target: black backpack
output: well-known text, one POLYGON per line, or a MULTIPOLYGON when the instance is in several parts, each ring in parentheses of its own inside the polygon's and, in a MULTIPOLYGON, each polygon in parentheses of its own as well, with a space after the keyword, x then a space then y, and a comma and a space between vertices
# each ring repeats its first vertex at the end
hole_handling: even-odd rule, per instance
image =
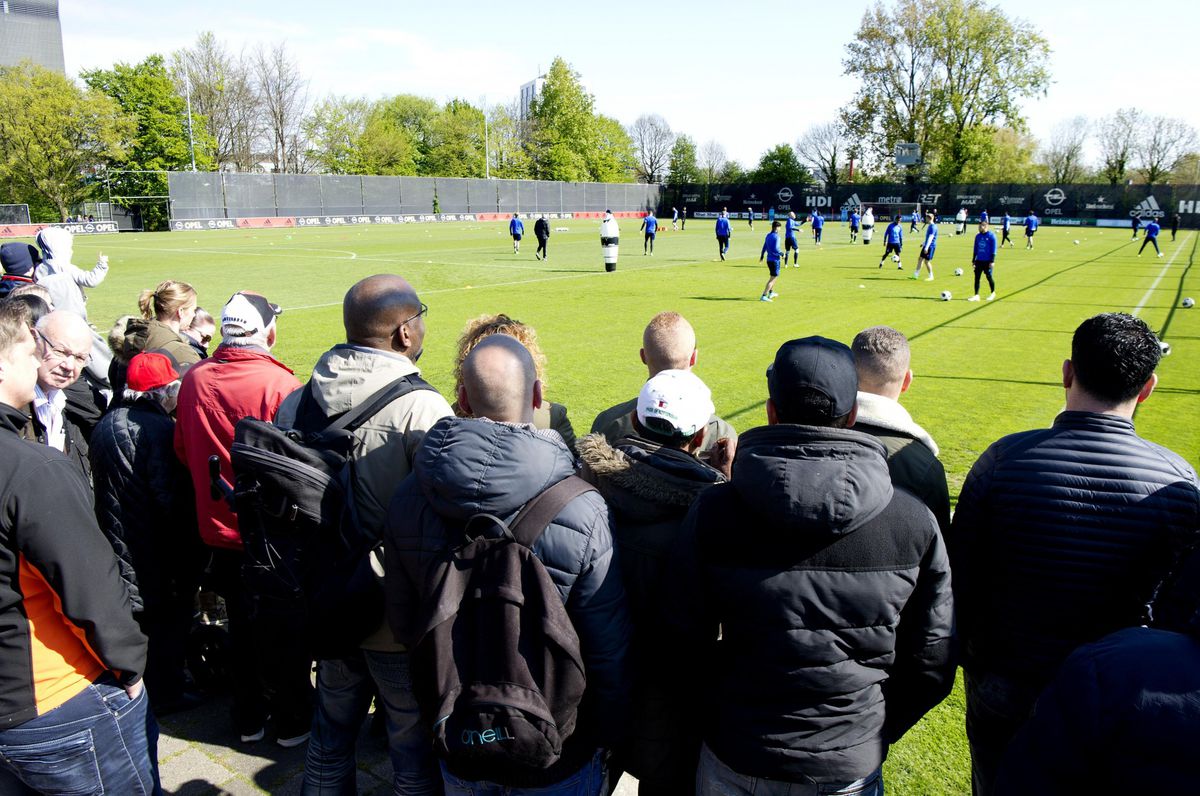
POLYGON ((247 417, 237 423, 230 456, 235 478, 233 502, 246 555, 245 575, 255 600, 251 608, 263 618, 302 633, 316 658, 336 658, 347 654, 382 623, 384 614, 384 595, 371 567, 369 554, 381 545, 380 539, 361 527, 353 500, 355 431, 391 402, 414 390, 434 388, 414 373, 389 384, 346 413, 331 420, 316 412, 309 382, 297 410, 297 429, 283 429, 269 422, 247 417))
POLYGON ((531 548, 549 524, 573 498, 595 489, 577 476, 569 476, 528 502, 509 525, 493 515, 477 514, 466 523, 463 543, 448 546, 430 567, 421 594, 422 615, 412 655, 414 689, 424 715, 432 721, 434 751, 454 774, 467 780, 519 784, 558 761, 575 724, 586 681, 579 640, 557 587, 531 548))

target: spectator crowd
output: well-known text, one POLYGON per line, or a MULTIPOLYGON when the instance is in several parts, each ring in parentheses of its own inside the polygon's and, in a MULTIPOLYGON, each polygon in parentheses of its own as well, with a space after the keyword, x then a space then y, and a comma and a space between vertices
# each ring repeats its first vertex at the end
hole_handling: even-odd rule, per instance
POLYGON ((958 665, 965 674, 972 785, 975 794, 1189 790, 1200 723, 1200 481, 1184 458, 1136 434, 1134 412, 1156 389, 1160 342, 1142 320, 1119 312, 1092 316, 1077 327, 1061 371, 1066 406, 1051 426, 996 440, 971 467, 953 513, 938 444, 901 403, 914 383, 907 338, 886 325, 865 329, 848 344, 818 336, 782 341, 761 385, 768 423, 739 434, 716 413, 711 391, 693 371, 700 352, 693 326, 675 311, 649 318, 639 355, 648 378, 577 437, 565 407, 546 398, 546 361, 534 329, 503 313, 471 320, 458 342, 453 395, 443 395, 419 377, 428 308, 400 275, 371 275, 343 297, 344 338, 319 357, 306 384, 273 355, 283 309, 258 292, 235 292, 214 317, 201 309, 192 286, 169 279, 138 297, 139 311, 100 335, 87 319, 85 291, 106 278, 107 258, 88 271, 73 264, 71 233, 50 227, 37 240, 0 247, 0 793, 159 793, 156 716, 197 706, 221 678, 232 694, 230 742, 306 746, 304 794, 354 794, 357 739, 373 705, 384 727, 398 794, 608 794, 627 771, 645 794, 881 794, 887 750, 951 692, 958 665), (243 462, 278 455, 247 430, 254 418, 326 458, 295 464, 281 488, 306 489, 339 443, 345 464, 317 501, 343 500, 345 510, 307 519, 300 501, 271 504, 243 462), (223 673, 206 670, 192 652, 198 616, 222 616, 223 673), (312 594, 331 577, 354 608, 312 594))

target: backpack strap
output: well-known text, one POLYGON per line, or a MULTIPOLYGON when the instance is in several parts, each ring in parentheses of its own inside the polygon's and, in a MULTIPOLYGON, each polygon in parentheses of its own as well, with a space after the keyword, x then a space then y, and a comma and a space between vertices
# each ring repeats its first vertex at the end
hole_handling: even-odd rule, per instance
POLYGON ((340 416, 327 426, 326 431, 346 430, 352 432, 356 430, 364 423, 390 403, 415 390, 434 390, 434 387, 415 374, 409 374, 393 382, 378 390, 358 405, 340 416))
POLYGON ((579 476, 571 475, 555 484, 532 499, 522 508, 510 525, 512 535, 518 543, 531 548, 547 527, 571 501, 587 492, 596 491, 594 487, 579 476))

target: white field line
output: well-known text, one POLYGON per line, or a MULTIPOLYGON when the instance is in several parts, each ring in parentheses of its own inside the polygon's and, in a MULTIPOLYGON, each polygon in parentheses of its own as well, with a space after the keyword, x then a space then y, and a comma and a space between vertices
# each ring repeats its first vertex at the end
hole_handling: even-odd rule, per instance
MULTIPOLYGON (((450 262, 442 260, 429 261, 419 259, 369 255, 359 256, 352 252, 347 251, 348 257, 302 255, 309 260, 322 260, 368 262, 397 265, 442 265, 454 267, 478 267, 521 270, 540 270, 541 266, 532 262, 528 265, 472 262, 450 262)), ((344 250, 290 249, 263 251, 201 249, 193 248, 180 249, 156 247, 112 246, 105 249, 125 249, 139 251, 190 254, 219 254, 228 257, 250 256, 282 258, 292 257, 294 251, 342 251, 344 250)))
MULTIPOLYGON (((608 276, 607 272, 601 271, 589 271, 570 275, 544 278, 485 284, 477 287, 457 287, 425 290, 421 291, 421 295, 449 293, 470 290, 481 290, 489 288, 513 286, 598 276, 608 276)), ((292 312, 302 310, 342 306, 342 301, 310 305, 288 306, 283 309, 292 312)), ((638 267, 632 270, 641 271, 695 264, 690 262, 678 262, 659 265, 638 267)))
POLYGON ((1156 279, 1148 289, 1132 313, 1136 317, 1144 308, 1180 252, 1185 248, 1187 243, 1190 239, 1192 233, 1189 232, 1183 240, 1167 260, 1156 279))

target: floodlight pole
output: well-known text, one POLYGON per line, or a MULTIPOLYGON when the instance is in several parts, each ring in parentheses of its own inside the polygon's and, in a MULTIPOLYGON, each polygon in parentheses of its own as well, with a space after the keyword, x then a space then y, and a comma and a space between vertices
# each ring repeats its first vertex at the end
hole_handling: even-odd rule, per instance
POLYGON ((490 179, 490 164, 489 141, 489 136, 486 101, 486 94, 482 99, 484 121, 485 137, 485 179, 490 179))
POLYGON ((191 171, 196 173, 196 167, 194 149, 193 127, 190 91, 190 76, 185 70, 185 87, 187 110, 189 149, 191 160, 191 171))

